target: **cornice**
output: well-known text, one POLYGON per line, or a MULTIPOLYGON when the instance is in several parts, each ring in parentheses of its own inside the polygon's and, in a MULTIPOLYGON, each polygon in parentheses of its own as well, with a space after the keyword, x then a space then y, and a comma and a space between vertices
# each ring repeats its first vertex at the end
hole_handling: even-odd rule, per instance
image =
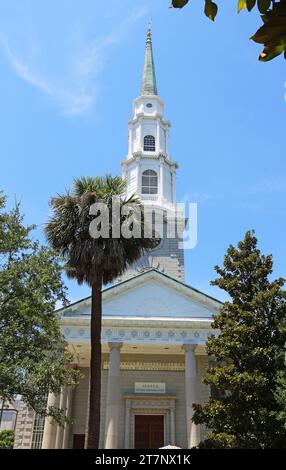
POLYGON ((158 101, 162 107, 164 107, 164 103, 162 99, 157 95, 150 95, 144 96, 140 95, 140 96, 134 99, 133 101, 133 105, 135 106, 141 101, 149 101, 150 99, 158 101))
POLYGON ((169 120, 165 120, 162 113, 156 113, 152 115, 148 115, 143 112, 140 112, 133 118, 128 121, 128 125, 131 126, 142 122, 143 120, 150 121, 158 120, 162 125, 163 126, 168 128, 169 130, 171 127, 171 123, 169 120))
MULTIPOLYGON (((177 329, 188 328, 194 329, 199 328, 203 329, 210 328, 213 321, 211 318, 204 319, 200 318, 165 318, 167 317, 159 318, 160 317, 154 318, 129 317, 103 316, 102 321, 103 327, 126 327, 147 328, 145 327, 154 328, 169 328, 169 327, 177 329)), ((83 316, 64 316, 60 318, 60 325, 83 326, 90 326, 90 315, 83 316)))
MULTIPOLYGON (((136 345, 174 345, 193 344, 204 345, 208 337, 213 334, 217 334, 217 332, 211 328, 211 322, 195 322, 187 324, 166 323, 158 322, 155 325, 147 321, 143 322, 133 322, 129 320, 120 322, 112 321, 109 322, 103 319, 103 323, 101 339, 102 344, 106 344, 113 342, 136 345)), ((89 319, 82 320, 78 323, 73 319, 65 318, 61 323, 61 330, 67 342, 72 343, 90 344, 90 326, 89 319)))
POLYGON ((123 160, 120 162, 122 167, 126 167, 135 162, 139 159, 142 160, 159 160, 157 161, 163 160, 164 163, 170 168, 178 169, 179 165, 178 166, 178 162, 170 160, 168 155, 162 152, 154 154, 148 153, 148 154, 141 151, 137 151, 139 152, 134 152, 132 156, 123 160))

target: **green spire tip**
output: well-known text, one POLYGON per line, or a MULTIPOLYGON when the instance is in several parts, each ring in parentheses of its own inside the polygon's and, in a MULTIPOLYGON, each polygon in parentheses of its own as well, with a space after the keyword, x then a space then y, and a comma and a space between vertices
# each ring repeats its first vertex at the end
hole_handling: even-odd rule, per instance
POLYGON ((154 63, 153 56, 152 44, 151 21, 148 26, 146 42, 145 58, 144 65, 142 81, 141 88, 141 96, 152 95, 158 95, 157 88, 156 80, 154 63))

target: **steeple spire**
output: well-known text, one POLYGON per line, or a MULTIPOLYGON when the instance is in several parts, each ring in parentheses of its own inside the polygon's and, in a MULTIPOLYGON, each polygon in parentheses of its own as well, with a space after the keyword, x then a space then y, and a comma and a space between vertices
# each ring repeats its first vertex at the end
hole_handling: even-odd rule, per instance
POLYGON ((157 88, 156 80, 154 62, 153 57, 152 42, 151 29, 151 25, 149 22, 147 33, 146 46, 144 66, 142 81, 141 88, 141 96, 150 95, 158 95, 157 88))

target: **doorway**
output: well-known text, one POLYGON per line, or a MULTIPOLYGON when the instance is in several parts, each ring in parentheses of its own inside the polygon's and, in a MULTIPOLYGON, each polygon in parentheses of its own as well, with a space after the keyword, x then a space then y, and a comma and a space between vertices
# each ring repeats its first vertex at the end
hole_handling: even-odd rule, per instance
POLYGON ((73 449, 84 449, 85 445, 85 435, 83 434, 74 434, 73 437, 73 449))
POLYGON ((164 446, 164 415, 135 415, 135 434, 134 445, 135 449, 155 449, 164 446))

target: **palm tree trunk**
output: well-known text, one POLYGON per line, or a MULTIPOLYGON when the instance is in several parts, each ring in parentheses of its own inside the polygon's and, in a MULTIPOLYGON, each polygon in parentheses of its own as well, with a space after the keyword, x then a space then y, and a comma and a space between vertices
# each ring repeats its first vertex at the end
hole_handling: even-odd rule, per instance
POLYGON ((90 377, 89 413, 87 448, 90 449, 98 449, 99 445, 100 425, 101 384, 101 334, 102 312, 102 272, 97 273, 97 278, 92 286, 91 315, 91 333, 90 337, 91 341, 90 377))

